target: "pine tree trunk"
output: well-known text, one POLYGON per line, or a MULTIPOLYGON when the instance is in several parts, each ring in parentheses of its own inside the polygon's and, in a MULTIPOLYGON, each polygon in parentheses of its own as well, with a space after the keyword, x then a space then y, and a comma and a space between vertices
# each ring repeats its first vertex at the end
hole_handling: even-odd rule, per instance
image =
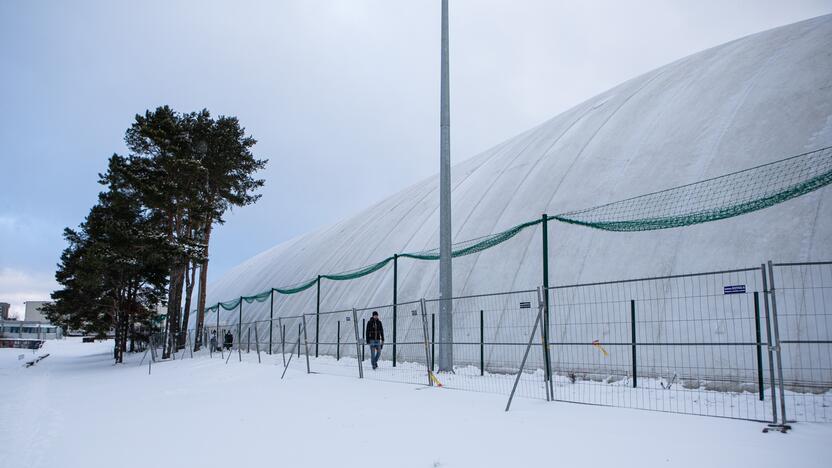
POLYGON ((200 267, 199 284, 199 288, 197 300, 197 320, 195 336, 195 351, 199 351, 200 347, 201 349, 205 317, 206 297, 207 274, 209 257, 208 255, 209 249, 209 245, 213 222, 210 217, 206 223, 204 239, 205 239, 205 259, 200 267))
MULTIPOLYGON (((166 338, 171 335, 173 316, 171 313, 174 293, 176 290, 176 281, 177 261, 171 263, 170 280, 168 287, 168 297, 167 316, 165 322, 165 329, 162 337, 163 341, 163 346, 162 359, 168 359, 171 351, 169 346, 170 340, 166 338)), ((166 214, 167 222, 167 238, 169 242, 173 243, 175 230, 174 221, 175 218, 173 210, 169 209, 166 214)), ((179 289, 182 289, 180 284, 179 289)))
MULTIPOLYGON (((188 262, 189 267, 185 267, 189 270, 185 276, 185 300, 182 324, 182 328, 187 332, 189 321, 190 311, 192 300, 192 295, 195 283, 195 275, 197 267, 195 263, 188 262)), ((184 347, 186 343, 186 336, 183 334, 180 338, 179 346, 184 347)))
POLYGON ((114 316, 113 327, 115 334, 113 353, 114 362, 117 364, 120 363, 119 356, 120 332, 120 313, 116 310, 114 316))
POLYGON ((179 330, 179 318, 181 307, 183 281, 185 273, 183 266, 178 263, 173 269, 171 276, 168 299, 167 322, 167 337, 163 354, 164 359, 170 358, 170 352, 175 352, 176 343, 178 342, 177 338, 179 330))
POLYGON ((116 319, 114 325, 115 336, 114 345, 114 355, 115 363, 119 364, 123 362, 123 352, 125 329, 124 323, 126 319, 127 314, 121 304, 119 304, 115 315, 116 319))
POLYGON ((120 348, 120 360, 123 361, 123 356, 127 349, 127 342, 129 327, 129 323, 130 315, 129 310, 124 315, 122 322, 122 330, 120 348))

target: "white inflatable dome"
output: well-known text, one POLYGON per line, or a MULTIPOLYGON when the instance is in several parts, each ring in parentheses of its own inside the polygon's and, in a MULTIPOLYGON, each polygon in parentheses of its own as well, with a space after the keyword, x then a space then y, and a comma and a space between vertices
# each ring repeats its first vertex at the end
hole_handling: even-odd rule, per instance
MULTIPOLYGON (((690 56, 630 80, 452 168, 453 234, 455 242, 490 234, 538 217, 599 205, 748 168, 832 144, 832 14, 759 33, 690 56)), ((832 259, 832 189, 824 188, 767 209, 724 220, 680 228, 643 232, 609 232, 549 221, 551 285, 757 266, 767 259, 790 262, 832 259)), ((337 273, 367 265, 397 253, 431 249, 438 245, 438 179, 438 175, 416 184, 337 224, 280 244, 236 266, 209 288, 207 305, 303 282, 320 274, 337 273)), ((491 249, 454 260, 454 296, 537 288, 542 282, 541 229, 538 225, 491 249)), ((321 311, 391 303, 393 287, 392 264, 356 281, 321 281, 321 311)), ((398 301, 438 296, 438 261, 398 260, 398 301)), ((316 312, 316 287, 294 295, 275 295, 274 317, 316 312)), ((245 321, 269 318, 269 303, 245 303, 245 321)), ((221 323, 236 323, 237 313, 221 310, 221 323)), ((206 324, 216 323, 213 311, 206 315, 206 324)))

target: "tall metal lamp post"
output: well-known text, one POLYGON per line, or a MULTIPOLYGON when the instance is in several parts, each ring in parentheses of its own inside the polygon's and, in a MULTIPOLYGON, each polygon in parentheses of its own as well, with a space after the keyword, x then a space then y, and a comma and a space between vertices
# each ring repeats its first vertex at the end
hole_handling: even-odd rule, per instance
POLYGON ((451 192, 450 169, 450 117, 449 94, 449 52, 448 17, 448 0, 441 0, 441 80, 440 115, 440 263, 439 281, 440 287, 439 331, 438 354, 438 371, 453 371, 453 342, 452 299, 453 295, 452 282, 452 249, 451 226, 451 192))

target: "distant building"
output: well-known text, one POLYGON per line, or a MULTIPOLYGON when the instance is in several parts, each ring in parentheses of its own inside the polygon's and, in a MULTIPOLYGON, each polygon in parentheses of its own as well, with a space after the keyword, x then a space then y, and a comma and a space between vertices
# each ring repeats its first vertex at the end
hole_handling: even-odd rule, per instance
POLYGON ((63 335, 62 329, 47 322, 25 321, 18 321, 0 320, 0 339, 36 339, 40 340, 57 339, 61 339, 63 335))
POLYGON ((0 302, 0 320, 9 320, 10 303, 0 302))
POLYGON ((41 309, 43 306, 50 303, 50 301, 25 301, 25 313, 24 320, 29 321, 38 322, 49 323, 48 319, 44 315, 41 309))

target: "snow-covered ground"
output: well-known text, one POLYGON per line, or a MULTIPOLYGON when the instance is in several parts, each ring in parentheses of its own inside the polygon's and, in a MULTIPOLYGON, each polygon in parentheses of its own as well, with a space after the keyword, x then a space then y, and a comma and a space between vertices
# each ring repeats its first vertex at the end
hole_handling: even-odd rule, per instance
POLYGON ((37 352, 0 348, 0 378, 3 394, 0 404, 0 467, 134 467, 323 466, 332 467, 373 466, 419 467, 558 466, 827 466, 832 455, 832 424, 797 423, 789 434, 762 433, 763 423, 541 401, 534 399, 516 399, 510 412, 504 413, 505 396, 320 374, 308 375, 292 365, 283 381, 272 357, 259 366, 251 355, 243 363, 200 357, 153 365, 152 375, 137 365, 140 356, 130 356, 128 365, 112 366, 110 342, 89 344, 68 340, 49 343, 37 352), (45 352, 51 355, 28 369, 22 364, 45 352))

